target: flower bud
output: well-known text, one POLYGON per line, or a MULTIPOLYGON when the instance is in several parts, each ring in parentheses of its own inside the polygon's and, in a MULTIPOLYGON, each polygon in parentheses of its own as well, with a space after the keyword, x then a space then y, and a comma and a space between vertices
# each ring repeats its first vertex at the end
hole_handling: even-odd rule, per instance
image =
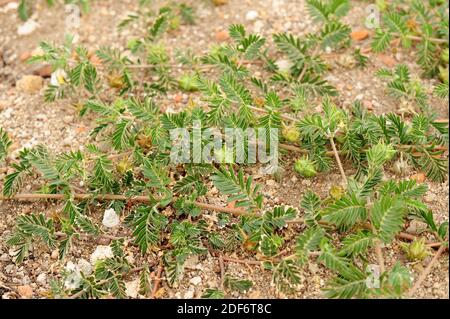
POLYGON ((340 200, 342 197, 344 193, 344 189, 341 187, 337 185, 332 185, 332 186, 329 193, 331 197, 336 200, 340 200))
POLYGON ((314 162, 310 160, 306 157, 305 157, 301 159, 300 159, 295 162, 294 168, 297 173, 306 178, 308 178, 316 176, 317 172, 315 168, 314 162))
POLYGON ((123 159, 116 165, 116 169, 118 173, 122 175, 126 173, 127 171, 132 169, 132 167, 128 159, 123 159))
POLYGON ((108 83, 111 88, 114 88, 119 89, 124 87, 124 83, 122 75, 116 72, 114 72, 108 76, 108 83))

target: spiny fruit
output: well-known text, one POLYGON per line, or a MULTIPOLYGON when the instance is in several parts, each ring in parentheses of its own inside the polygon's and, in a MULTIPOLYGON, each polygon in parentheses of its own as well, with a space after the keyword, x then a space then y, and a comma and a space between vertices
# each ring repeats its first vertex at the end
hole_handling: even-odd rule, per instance
POLYGON ((425 242, 425 238, 416 239, 411 243, 409 244, 402 244, 402 247, 406 253, 409 260, 413 261, 417 260, 421 261, 425 259, 430 253, 429 252, 429 248, 426 244, 425 242))
POLYGON ((185 74, 178 80, 180 88, 184 90, 185 91, 191 92, 196 91, 198 90, 197 77, 195 74, 185 74))
POLYGON ((110 87, 119 89, 122 88, 123 88, 124 84, 123 78, 121 74, 114 72, 108 76, 108 83, 110 87))
POLYGON ((137 144, 144 149, 150 149, 152 145, 152 141, 151 137, 144 134, 139 134, 136 140, 137 144))
POLYGON ((306 178, 310 178, 316 176, 317 172, 315 168, 314 162, 312 161, 307 157, 302 157, 304 158, 298 159, 295 163, 294 168, 297 173, 306 178))
POLYGON ((300 133, 298 129, 294 126, 284 126, 282 130, 282 135, 287 141, 291 142, 295 142, 299 141, 300 137, 300 133))
POLYGON ((401 159, 400 159, 396 161, 393 166, 393 169, 395 173, 401 176, 405 175, 408 171, 409 170, 409 166, 407 162, 401 159))

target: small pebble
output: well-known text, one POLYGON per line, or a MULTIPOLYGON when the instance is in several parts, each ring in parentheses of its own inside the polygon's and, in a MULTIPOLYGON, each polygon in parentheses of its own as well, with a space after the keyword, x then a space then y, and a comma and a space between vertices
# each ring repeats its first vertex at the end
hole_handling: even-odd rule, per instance
POLYGON ((252 21, 256 20, 258 16, 258 12, 253 10, 252 11, 248 11, 246 15, 246 20, 248 21, 252 21))

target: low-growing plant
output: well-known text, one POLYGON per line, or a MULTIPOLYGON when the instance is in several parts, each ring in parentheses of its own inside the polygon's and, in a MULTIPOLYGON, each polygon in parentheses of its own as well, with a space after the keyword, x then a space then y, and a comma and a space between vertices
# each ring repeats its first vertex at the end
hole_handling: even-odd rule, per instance
MULTIPOLYGON (((389 80, 388 89, 395 96, 415 105, 410 109, 379 115, 367 111, 359 100, 344 110, 336 97, 340 92, 325 79, 328 68, 321 55, 328 48, 348 50, 351 29, 339 19, 347 13, 350 4, 346 0, 307 1, 310 14, 321 25, 321 31, 300 36, 286 33, 274 34, 271 40, 257 34, 249 34, 242 24, 229 26, 230 42, 214 47, 205 55, 197 56, 188 50, 171 56, 164 46, 164 35, 177 13, 191 23, 192 10, 179 5, 150 12, 145 10, 122 21, 119 28, 124 28, 141 19, 146 27, 146 34, 129 42, 132 55, 105 46, 94 52, 82 46, 73 46, 69 36, 62 46, 42 42, 43 55, 32 59, 50 63, 60 79, 46 88, 46 101, 65 98, 78 105, 81 116, 94 115, 96 126, 91 132, 92 142, 81 149, 55 155, 42 145, 24 149, 9 164, 12 170, 4 179, 2 199, 47 199, 64 201, 62 211, 52 217, 40 212, 19 216, 7 243, 15 249, 16 262, 21 263, 40 244, 59 251, 59 259, 64 260, 78 239, 99 238, 110 240, 111 256, 96 262, 91 270, 69 270, 52 283, 52 296, 77 298, 126 297, 125 280, 139 273, 140 295, 154 298, 160 277, 162 273, 170 286, 176 286, 184 272, 186 259, 211 253, 220 262, 250 263, 272 273, 272 282, 281 293, 292 294, 303 281, 308 264, 317 263, 334 275, 324 289, 325 296, 333 298, 411 297, 426 275, 425 271, 414 283, 408 267, 399 262, 390 267, 385 263, 383 251, 391 249, 395 238, 414 240, 405 250, 409 258, 422 259, 434 247, 439 247, 436 260, 448 245, 448 223, 436 223, 432 212, 421 199, 427 190, 427 185, 413 179, 393 179, 390 168, 400 162, 424 173, 432 181, 441 182, 447 180, 448 123, 439 120, 427 102, 428 95, 418 80, 412 80, 408 68, 400 64, 393 70, 380 70, 376 74, 389 80), (263 188, 249 172, 249 164, 234 164, 238 148, 221 148, 219 161, 195 163, 191 157, 185 164, 171 162, 172 129, 185 129, 189 138, 187 144, 205 145, 212 141, 201 133, 225 128, 248 129, 279 129, 283 131, 278 157, 284 166, 272 173, 275 179, 283 179, 283 171, 290 169, 304 178, 311 178, 338 168, 341 183, 333 186, 327 198, 307 190, 296 208, 284 204, 268 206, 263 188), (118 213, 124 221, 124 233, 112 236, 99 224, 92 207, 94 203, 118 213), (177 113, 162 111, 161 102, 168 98, 166 93, 181 89, 198 97, 177 113), (420 219, 438 243, 433 244, 403 232, 407 219, 420 219), (152 255, 154 263, 132 265, 124 254, 124 244, 137 246, 143 256, 152 255), (22 194, 22 184, 39 175, 41 184, 34 194, 22 194), (227 198, 228 206, 213 205, 211 186, 227 198), (231 251, 253 256, 252 260, 226 257, 231 251), (268 76, 255 77, 253 71, 256 66, 268 76), (212 223, 204 211, 219 213, 212 223), (288 68, 279 68, 279 58, 288 60, 288 68), (295 154, 295 163, 290 167, 288 154, 295 154), (286 229, 297 224, 295 236, 286 229), (193 124, 202 123, 200 130, 193 124)), ((211 287, 204 292, 203 298, 223 298, 232 291, 246 292, 253 286, 250 280, 233 277, 222 270, 221 287, 211 287)), ((6 159, 11 141, 6 132, 0 130, 0 160, 6 159)), ((442 98, 448 97, 448 85, 440 84, 434 92, 442 98)), ((352 51, 362 67, 368 62, 359 51, 352 51)), ((402 40, 411 38, 405 30, 402 40)), ((378 31, 376 41, 383 35, 378 31)))

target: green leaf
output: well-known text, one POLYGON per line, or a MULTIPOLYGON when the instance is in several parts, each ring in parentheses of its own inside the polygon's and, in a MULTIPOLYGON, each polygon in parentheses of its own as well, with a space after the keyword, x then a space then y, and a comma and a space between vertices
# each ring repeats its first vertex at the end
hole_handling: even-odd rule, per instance
POLYGON ((122 150, 128 146, 129 147, 131 135, 131 121, 127 120, 121 120, 117 125, 116 123, 116 127, 111 137, 112 139, 112 143, 113 147, 117 150, 122 150))
POLYGON ((413 160, 417 162, 417 163, 420 168, 426 173, 427 177, 434 181, 441 182, 445 180, 448 176, 447 171, 448 173, 448 161, 444 158, 441 157, 443 152, 441 151, 428 150, 427 148, 420 148, 421 156, 413 160))
POLYGON ((84 86, 86 90, 92 94, 95 94, 98 89, 99 81, 97 77, 97 72, 96 68, 92 65, 91 64, 87 64, 84 68, 83 70, 83 74, 84 86))
POLYGON ((244 26, 240 24, 231 24, 229 28, 229 34, 231 38, 237 42, 238 42, 242 41, 245 37, 246 36, 246 32, 244 26))
POLYGON ((58 251, 59 253, 58 255, 60 260, 63 260, 67 254, 69 252, 72 245, 72 239, 73 235, 71 235, 61 240, 59 243, 58 251))
POLYGON ((53 223, 51 219, 46 218, 44 214, 32 214, 30 215, 22 215, 17 218, 16 230, 25 235, 31 237, 38 237, 50 248, 54 248, 56 245, 56 237, 54 234, 55 231, 53 223))
POLYGON ((308 252, 315 251, 318 247, 321 241, 324 236, 324 230, 318 227, 312 227, 307 229, 307 230, 297 237, 296 241, 295 252, 302 265, 307 261, 308 252))
POLYGON ((216 288, 207 288, 202 295, 202 298, 207 299, 223 299, 225 295, 225 293, 224 292, 216 288))
POLYGON ((332 48, 340 46, 344 40, 348 41, 351 30, 349 26, 338 22, 332 22, 327 24, 326 24, 322 31, 321 30, 320 36, 323 49, 324 48, 328 47, 332 48))
POLYGON ((263 198, 259 191, 260 185, 252 186, 252 177, 246 178, 245 179, 243 169, 239 170, 237 176, 231 166, 228 170, 224 168, 216 173, 216 174, 210 177, 216 187, 223 193, 227 195, 233 195, 228 198, 228 202, 237 201, 236 206, 241 207, 250 207, 254 206, 258 208, 262 208, 262 202, 263 198))
POLYGON ((368 275, 363 272, 358 268, 350 264, 350 271, 340 275, 328 282, 326 288, 324 289, 326 298, 340 298, 338 299, 363 298, 368 294, 367 279, 368 275))
POLYGON ((390 43, 392 39, 391 33, 382 31, 381 29, 377 29, 375 35, 371 44, 372 50, 375 52, 381 52, 386 50, 390 44, 390 43))
POLYGON ((318 262, 320 262, 326 267, 332 270, 344 275, 348 275, 350 271, 350 264, 348 259, 344 257, 339 255, 332 249, 325 249, 318 258, 318 262))
POLYGON ((243 53, 245 58, 250 60, 254 59, 259 56, 261 48, 265 44, 266 40, 263 38, 257 35, 250 35, 246 38, 242 39, 239 46, 238 45, 238 50, 243 53))
POLYGON ((400 262, 396 262, 396 263, 389 273, 387 279, 388 289, 392 291, 395 295, 400 296, 411 287, 412 279, 409 270, 405 267, 400 264, 400 262))
POLYGON ((449 85, 448 81, 445 81, 445 82, 437 84, 434 89, 433 92, 434 95, 440 98, 444 99, 448 99, 449 97, 449 85))
POLYGON ((78 214, 75 219, 75 223, 81 230, 82 231, 88 234, 94 235, 98 235, 100 234, 100 230, 98 226, 87 216, 86 215, 78 214))
POLYGON ((237 278, 229 276, 231 275, 226 275, 224 281, 224 286, 229 289, 232 290, 238 291, 242 293, 247 291, 253 286, 253 282, 249 280, 244 280, 237 278))
POLYGON ((341 250, 339 251, 339 255, 350 257, 356 257, 360 255, 365 255, 368 249, 372 246, 373 242, 373 235, 369 232, 361 231, 355 234, 351 234, 345 237, 342 242, 343 246, 341 250))
POLYGON ((396 196, 386 195, 388 196, 383 196, 373 204, 372 211, 372 222, 378 233, 379 238, 383 240, 386 243, 390 243, 393 239, 397 233, 401 231, 403 225, 405 212, 405 206, 403 201, 396 196))
POLYGON ((278 34, 274 34, 273 37, 275 43, 280 51, 287 55, 290 60, 299 67, 299 68, 303 66, 306 56, 307 45, 302 41, 299 38, 295 37, 292 34, 280 33, 278 34))
POLYGON ((325 5, 322 1, 318 0, 307 0, 306 2, 308 11, 310 15, 316 23, 317 22, 324 22, 328 21, 328 15, 330 14, 328 6, 325 5))
POLYGON ((18 12, 19 16, 22 21, 27 21, 29 17, 30 13, 29 0, 20 0, 20 2, 18 8, 18 12))
POLYGON ((291 293, 295 290, 296 286, 302 281, 301 270, 297 263, 293 260, 288 260, 284 259, 273 268, 273 273, 272 280, 275 285, 279 290, 284 292, 291 293))
POLYGON ((361 199, 352 194, 349 194, 338 200, 324 209, 322 213, 323 219, 328 222, 332 223, 339 227, 344 226, 350 227, 357 223, 365 220, 367 216, 367 211, 365 207, 365 202, 361 199))
POLYGON ((147 265, 145 265, 143 270, 141 272, 139 278, 139 292, 140 294, 145 296, 146 295, 151 291, 150 274, 149 270, 147 265))
POLYGON ((134 217, 132 224, 134 228, 132 235, 134 239, 134 243, 139 247, 142 254, 145 254, 147 251, 149 246, 156 245, 160 242, 161 238, 161 231, 164 229, 168 222, 166 217, 158 212, 155 208, 144 207, 140 207, 137 211, 134 217))
POLYGON ((91 178, 91 185, 106 193, 107 192, 112 192, 115 182, 113 178, 112 171, 113 167, 112 162, 104 155, 98 157, 95 161, 93 174, 91 178))
POLYGON ((146 160, 144 161, 143 172, 144 176, 150 180, 147 184, 150 187, 163 188, 170 183, 170 179, 168 175, 168 171, 163 167, 163 165, 155 161, 146 160))
POLYGON ((0 128, 0 164, 6 158, 9 147, 12 145, 11 139, 10 141, 8 134, 2 129, 4 128, 0 128))

